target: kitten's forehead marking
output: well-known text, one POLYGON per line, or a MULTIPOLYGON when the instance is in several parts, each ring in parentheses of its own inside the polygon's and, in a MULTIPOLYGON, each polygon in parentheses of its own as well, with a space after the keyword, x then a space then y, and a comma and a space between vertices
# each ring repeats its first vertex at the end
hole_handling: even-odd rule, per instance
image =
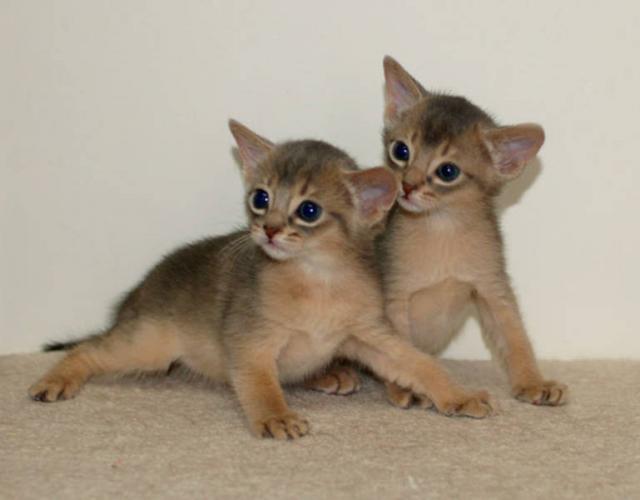
POLYGON ((300 197, 301 196, 305 196, 309 188, 309 185, 312 179, 308 178, 304 180, 299 190, 300 197))
POLYGON ((493 121, 487 113, 463 97, 457 96, 434 95, 426 99, 419 110, 419 121, 418 125, 422 135, 422 140, 428 145, 435 146, 445 141, 453 139, 461 135, 478 123, 494 125, 493 121))
POLYGON ((352 170, 357 170, 355 163, 346 153, 335 147, 321 141, 311 140, 303 140, 285 143, 278 145, 271 158, 270 167, 278 177, 279 182, 293 186, 301 179, 305 179, 311 182, 319 175, 342 166, 352 170))

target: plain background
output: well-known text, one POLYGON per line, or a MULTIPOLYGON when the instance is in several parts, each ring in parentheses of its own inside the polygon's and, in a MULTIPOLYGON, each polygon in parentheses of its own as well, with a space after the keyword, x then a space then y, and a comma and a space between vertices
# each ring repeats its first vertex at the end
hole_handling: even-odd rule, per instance
MULTIPOLYGON (((243 224, 243 194, 225 121, 233 116, 274 141, 305 137, 323 138, 349 151, 365 167, 381 163, 382 56, 392 54, 428 88, 462 94, 493 113, 502 124, 531 121, 543 124, 548 137, 537 162, 507 190, 501 202, 509 268, 535 348, 541 357, 640 357, 640 337, 636 332, 640 270, 638 153, 640 101, 640 8, 636 2, 520 1, 322 1, 51 1, 1 0, 0 5, 0 353, 36 350, 43 341, 78 335, 104 327, 111 304, 159 258, 179 244, 243 224)), ((447 355, 468 358, 488 357, 472 319, 447 355)))

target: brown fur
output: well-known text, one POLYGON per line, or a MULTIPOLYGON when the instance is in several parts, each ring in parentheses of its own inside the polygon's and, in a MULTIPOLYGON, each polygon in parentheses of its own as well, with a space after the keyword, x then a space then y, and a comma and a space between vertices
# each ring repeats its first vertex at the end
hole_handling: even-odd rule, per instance
MULTIPOLYGON (((529 124, 499 128, 486 113, 462 97, 432 94, 426 91, 395 61, 387 56, 384 63, 386 83, 386 100, 384 141, 387 163, 405 186, 399 197, 399 207, 391 214, 388 230, 381 241, 386 308, 388 316, 397 330, 425 352, 436 355, 443 351, 460 327, 468 306, 475 305, 479 311, 485 340, 492 351, 505 366, 515 398, 536 404, 559 405, 567 400, 567 388, 562 384, 544 380, 537 366, 533 351, 525 331, 505 266, 502 240, 492 200, 505 183, 516 176, 542 145, 545 136, 540 126, 529 124), (454 163, 463 173, 454 182, 444 182, 436 175, 437 168, 446 163, 454 163), (394 141, 402 141, 410 147, 410 159, 405 162, 393 158, 394 141)), ((391 400, 400 406, 407 405, 408 395, 394 387, 388 392, 391 400)))
POLYGON ((91 376, 105 373, 165 370, 177 362, 214 380, 231 383, 255 435, 280 439, 300 437, 309 431, 308 423, 289 409, 280 384, 300 382, 323 369, 336 356, 360 362, 384 378, 432 399, 438 410, 450 414, 484 417, 492 411, 486 392, 469 393, 456 386, 429 355, 419 352, 394 332, 384 316, 381 287, 373 266, 375 229, 396 199, 397 184, 390 170, 382 168, 359 172, 350 157, 328 144, 315 141, 297 141, 275 146, 234 121, 230 126, 238 144, 247 193, 248 230, 206 240, 181 248, 158 264, 120 305, 111 330, 76 343, 67 356, 28 391, 35 400, 48 401, 71 398, 91 376), (313 223, 304 222, 295 211, 303 199, 317 202, 323 209, 321 217, 313 223), (257 189, 269 191, 269 208, 256 209, 252 201, 257 189))

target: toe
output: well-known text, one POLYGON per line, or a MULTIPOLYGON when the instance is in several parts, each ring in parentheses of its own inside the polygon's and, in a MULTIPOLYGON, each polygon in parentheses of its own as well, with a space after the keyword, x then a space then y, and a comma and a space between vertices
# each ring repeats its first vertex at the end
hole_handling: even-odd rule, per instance
POLYGON ((334 374, 338 381, 338 385, 337 394, 342 395, 349 395, 354 393, 358 391, 360 387, 360 382, 358 377, 354 370, 349 369, 345 369, 334 374))
POLYGON ((413 395, 411 391, 404 389, 394 385, 389 385, 387 393, 388 399, 392 405, 402 409, 408 409, 412 405, 413 401, 413 395))
POLYGON ((547 405, 556 406, 561 405, 566 403, 568 394, 568 389, 566 385, 553 382, 548 390, 549 394, 546 403, 547 405))
POLYGON ((567 394, 568 390, 566 385, 551 381, 547 381, 526 386, 519 386, 514 388, 514 395, 518 400, 540 406, 556 406, 564 404, 567 399, 567 394))
POLYGON ((280 440, 284 440, 288 439, 288 435, 285 429, 284 423, 278 419, 270 419, 266 425, 268 429, 270 435, 275 439, 280 440))

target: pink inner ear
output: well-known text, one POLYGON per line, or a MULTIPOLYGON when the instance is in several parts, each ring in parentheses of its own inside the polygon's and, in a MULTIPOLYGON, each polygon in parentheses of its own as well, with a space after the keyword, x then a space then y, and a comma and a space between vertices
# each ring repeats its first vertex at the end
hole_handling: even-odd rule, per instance
POLYGON ((499 128, 492 130, 487 133, 487 138, 491 145, 492 153, 496 166, 500 172, 505 175, 512 176, 518 174, 522 167, 536 155, 544 141, 544 131, 540 126, 533 124, 527 124, 510 127, 499 128))
POLYGON ((384 200, 386 201, 389 191, 387 186, 380 186, 372 185, 362 190, 361 195, 361 207, 366 213, 375 210, 378 205, 385 205, 384 200))
POLYGON ((396 79, 393 77, 387 81, 387 95, 389 99, 389 104, 395 107, 396 112, 400 112, 410 107, 417 102, 419 97, 412 90, 407 83, 396 79))
POLYGON ((385 95, 386 101, 385 118, 390 119, 397 118, 400 113, 418 102, 423 97, 423 93, 411 76, 402 66, 393 59, 387 56, 384 61, 385 83, 385 95))
POLYGON ((238 147, 238 151, 245 171, 245 175, 249 175, 266 156, 273 150, 274 146, 270 141, 250 130, 249 128, 234 120, 229 120, 229 127, 236 141, 238 147))
POLYGON ((375 218, 379 215, 390 209, 394 202, 396 197, 398 188, 396 179, 391 171, 383 166, 349 174, 349 180, 355 190, 358 208, 362 215, 367 219, 375 218))
POLYGON ((506 170, 505 174, 518 166, 523 164, 533 157, 539 148, 533 141, 527 138, 515 138, 517 139, 510 140, 503 144, 500 149, 501 155, 500 165, 502 170, 506 170))

